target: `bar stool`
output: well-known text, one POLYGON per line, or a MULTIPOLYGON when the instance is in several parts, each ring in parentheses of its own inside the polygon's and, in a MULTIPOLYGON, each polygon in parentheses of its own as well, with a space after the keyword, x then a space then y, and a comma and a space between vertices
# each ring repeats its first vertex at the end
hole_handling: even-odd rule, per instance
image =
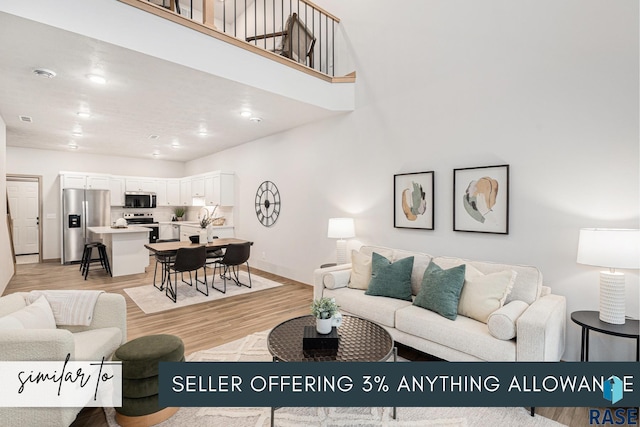
POLYGON ((108 258, 106 251, 106 247, 103 243, 99 242, 91 242, 84 245, 83 257, 81 261, 80 270, 83 275, 86 281, 91 264, 95 262, 100 262, 102 268, 110 275, 112 275, 108 258), (93 248, 97 248, 99 258, 96 260, 92 260, 93 248))

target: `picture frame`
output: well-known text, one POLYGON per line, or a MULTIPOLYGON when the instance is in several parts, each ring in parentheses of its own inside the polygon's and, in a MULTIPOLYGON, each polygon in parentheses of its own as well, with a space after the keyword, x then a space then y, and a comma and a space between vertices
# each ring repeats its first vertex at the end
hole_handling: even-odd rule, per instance
POLYGON ((394 174, 394 228, 404 228, 430 230, 434 229, 434 171, 427 171, 421 172, 398 174, 394 174))
POLYGON ((454 169, 453 173, 453 231, 461 231, 500 234, 509 234, 509 165, 497 165, 454 169))

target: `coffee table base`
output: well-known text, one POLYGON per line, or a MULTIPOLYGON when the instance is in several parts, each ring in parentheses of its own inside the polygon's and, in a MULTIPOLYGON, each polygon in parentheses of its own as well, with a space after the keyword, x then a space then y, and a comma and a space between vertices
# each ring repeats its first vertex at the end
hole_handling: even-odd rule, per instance
MULTIPOLYGON (((275 411, 277 409, 282 408, 280 407, 271 407, 270 422, 270 427, 274 427, 275 411)), ((396 348, 394 345, 392 354, 393 356, 393 362, 397 362, 397 353, 398 355, 397 346, 396 348)), ((394 407, 392 407, 392 419, 396 420, 397 413, 397 409, 394 405, 394 407)), ((273 359, 274 363, 279 361, 274 355, 273 359)))

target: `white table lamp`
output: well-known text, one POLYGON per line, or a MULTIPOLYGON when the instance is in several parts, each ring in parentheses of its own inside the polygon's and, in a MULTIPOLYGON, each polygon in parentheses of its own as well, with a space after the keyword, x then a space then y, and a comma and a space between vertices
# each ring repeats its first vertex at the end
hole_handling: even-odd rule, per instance
POLYGON ((640 269, 640 230, 634 229, 599 229, 580 229, 577 263, 609 268, 609 271, 600 271, 600 308, 599 317, 601 321, 613 324, 625 324, 625 280, 624 273, 616 272, 615 268, 626 269, 640 269))
POLYGON ((351 238, 355 236, 354 218, 330 218, 328 226, 328 238, 337 238, 337 264, 342 264, 347 263, 346 244, 346 238, 351 238))

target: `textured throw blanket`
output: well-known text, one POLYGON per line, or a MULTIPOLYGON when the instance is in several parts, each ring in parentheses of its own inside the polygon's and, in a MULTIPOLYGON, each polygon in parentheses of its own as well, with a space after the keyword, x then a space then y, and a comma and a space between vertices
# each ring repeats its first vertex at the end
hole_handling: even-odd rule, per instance
POLYGON ((94 308, 100 294, 105 291, 81 290, 48 290, 44 291, 31 291, 29 294, 29 303, 33 302, 43 294, 51 307, 57 325, 72 325, 89 326, 92 320, 94 308))

